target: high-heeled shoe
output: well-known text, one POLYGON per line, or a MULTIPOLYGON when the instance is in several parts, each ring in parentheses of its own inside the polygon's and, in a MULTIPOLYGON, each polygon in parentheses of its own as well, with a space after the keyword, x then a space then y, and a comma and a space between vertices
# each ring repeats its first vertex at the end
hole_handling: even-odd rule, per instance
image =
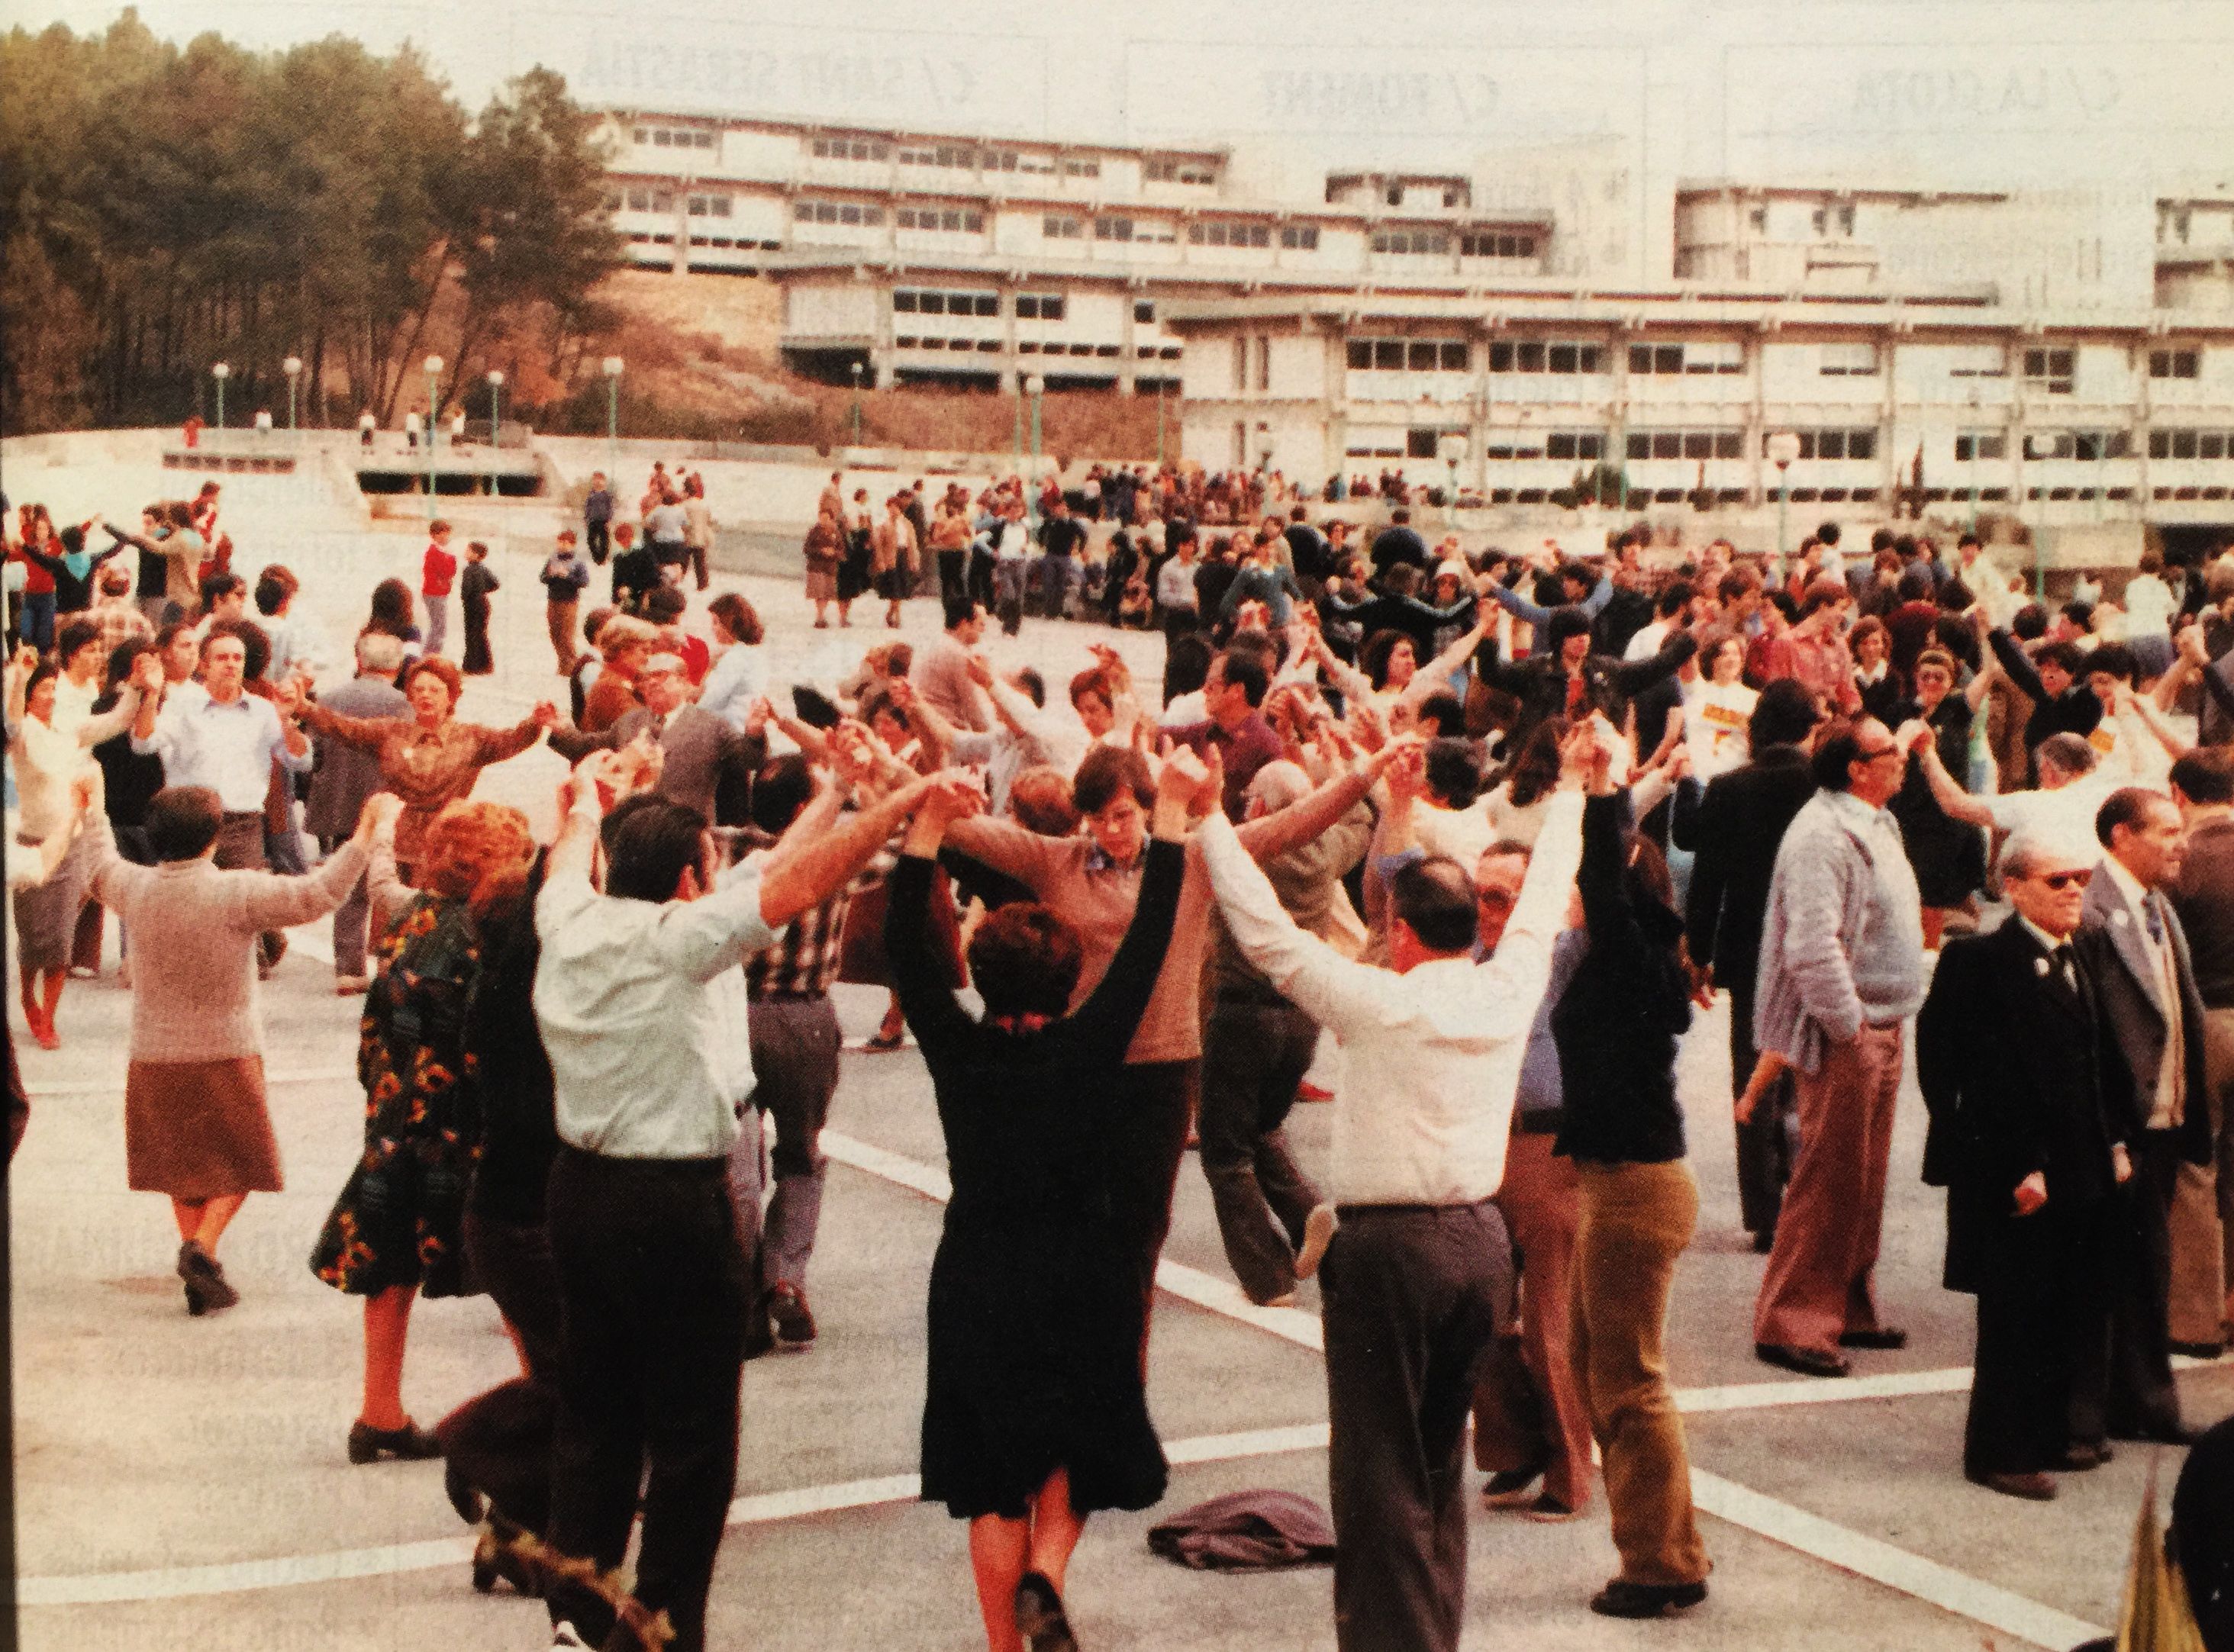
POLYGON ((376 1429, 360 1420, 351 1425, 346 1446, 349 1461, 357 1465, 369 1464, 385 1457, 403 1460, 424 1460, 441 1457, 442 1449, 434 1437, 408 1419, 400 1429, 376 1429))

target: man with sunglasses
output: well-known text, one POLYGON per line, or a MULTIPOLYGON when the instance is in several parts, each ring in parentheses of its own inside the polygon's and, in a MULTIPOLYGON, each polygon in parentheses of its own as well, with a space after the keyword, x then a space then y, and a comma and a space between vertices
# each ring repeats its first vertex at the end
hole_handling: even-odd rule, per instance
POLYGON ((1765 1362, 1806 1374, 1837 1378, 1851 1369, 1840 1348, 1899 1349, 1907 1334, 1883 1323, 1873 1290, 1894 1111, 1903 1068, 1904 1022, 1923 1002, 1926 989, 1919 892, 1898 826, 1885 806, 1903 783, 1907 749, 1874 717, 1832 725, 1818 744, 1812 764, 1819 791, 1794 817, 1777 852, 1761 940, 1755 1002, 1756 1043, 1790 1063, 1800 1140, 1754 1313, 1755 1354, 1765 1362))
POLYGON ((1917 1024, 1919 1078, 1930 1115, 1923 1179, 1949 1189, 1945 1285, 1977 1296, 1977 1342, 1963 1459, 1966 1479, 2002 1495, 2044 1502, 2057 1495, 2050 1471, 2089 1469, 2109 1458, 2106 1446, 2074 1437, 2074 1418, 2100 1417, 2107 1397, 2113 1194, 2131 1176, 2132 1073, 2106 1041, 2099 988, 2099 956, 2073 945, 2100 851, 2079 833, 2020 834, 2004 857, 2004 890, 2015 912, 1991 934, 1948 942, 1917 1024))

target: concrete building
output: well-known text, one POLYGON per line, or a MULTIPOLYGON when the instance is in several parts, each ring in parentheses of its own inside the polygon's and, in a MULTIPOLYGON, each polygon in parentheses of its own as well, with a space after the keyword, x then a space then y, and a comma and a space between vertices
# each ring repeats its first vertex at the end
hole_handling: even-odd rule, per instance
POLYGON ((1756 507, 1768 499, 1865 509, 1957 501, 2053 520, 2124 517, 2195 526, 2234 519, 2234 190, 2133 186, 2049 191, 1924 190, 1830 182, 1676 181, 1671 201, 1649 202, 1617 144, 1584 140, 1474 159, 1462 170, 1336 170, 1313 193, 1264 193, 1282 170, 1218 147, 1113 147, 612 110, 610 204, 635 260, 650 266, 769 275, 785 291, 782 352, 795 370, 833 382, 1180 394, 1186 453, 1209 466, 1271 467, 1302 480, 1398 466, 1502 506, 1556 505, 1579 490, 1636 505, 1756 507), (1637 275, 1632 225, 1666 222, 1667 270, 1637 275), (1793 434, 1799 455, 1780 473, 1767 438, 1793 434))

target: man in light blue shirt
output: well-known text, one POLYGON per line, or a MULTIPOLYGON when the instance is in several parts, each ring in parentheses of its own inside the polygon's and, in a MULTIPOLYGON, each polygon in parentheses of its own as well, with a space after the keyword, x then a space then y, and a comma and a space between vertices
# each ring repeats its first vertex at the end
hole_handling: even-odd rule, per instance
MULTIPOLYGON (((161 757, 166 787, 204 787, 218 793, 224 813, 213 864, 222 869, 266 870, 265 812, 275 762, 291 774, 308 773, 313 762, 310 739, 292 722, 284 724, 271 702, 245 692, 246 643, 236 630, 214 627, 201 645, 202 689, 187 693, 183 684, 161 695, 161 664, 152 654, 138 661, 135 679, 143 695, 131 733, 132 751, 161 757)), ((285 937, 275 930, 259 939, 259 970, 268 976, 286 949, 285 937)))
MULTIPOLYGON (((608 1575, 624 1559, 643 1483, 636 1598, 672 1621, 674 1652, 701 1652, 708 1585, 734 1486, 750 1278, 728 1184, 728 1153, 752 1081, 741 960, 843 886, 938 781, 919 780, 838 824, 839 793, 826 787, 763 864, 715 877, 713 840, 702 815, 652 793, 629 797, 605 816, 600 792, 624 779, 625 755, 600 751, 587 757, 569 782, 535 915, 540 946, 533 1004, 552 1068, 559 1150, 550 1179, 546 1214, 564 1316, 559 1417, 554 1446, 550 1544, 608 1575), (591 878, 600 838, 607 863, 602 891, 591 878)), ((594 1646, 611 1629, 611 1605, 580 1585, 560 1584, 548 1596, 553 1623, 572 1623, 594 1646)), ((848 780, 866 770, 855 742, 841 733, 833 749, 848 780)))

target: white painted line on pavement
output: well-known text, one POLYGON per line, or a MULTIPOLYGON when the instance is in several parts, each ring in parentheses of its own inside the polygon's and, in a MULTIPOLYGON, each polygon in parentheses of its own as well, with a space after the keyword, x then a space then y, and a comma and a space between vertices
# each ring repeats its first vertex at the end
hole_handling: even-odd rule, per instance
POLYGON ((1852 1574, 2039 1646, 2061 1651, 2112 1631, 1823 1518, 1791 1504, 1764 1495, 1693 1466, 1692 1496, 1696 1508, 1852 1574))
MULTIPOLYGON (((16 1600, 23 1606, 66 1606, 124 1603, 246 1592, 463 1565, 471 1559, 476 1539, 467 1537, 200 1566, 28 1577, 16 1583, 16 1600)), ((731 1526, 775 1523, 819 1514, 914 1502, 921 1493, 918 1476, 905 1474, 744 1496, 733 1500, 726 1521, 731 1526)), ((1166 1456, 1174 1464, 1196 1465, 1323 1449, 1328 1442, 1328 1425, 1321 1423, 1197 1437, 1166 1443, 1166 1456)))
MULTIPOLYGON (((2108 1632, 2070 1616, 1693 1466, 1693 1496, 1696 1507, 1813 1558, 2041 1647, 2062 1649, 2108 1632)), ((1806 1378, 1676 1391, 1678 1410, 1694 1414, 1963 1392, 1971 1385, 1969 1367, 1833 1379, 1806 1378)), ((1158 1264, 1158 1285, 1184 1300, 1314 1349, 1323 1348, 1319 1322, 1300 1309, 1258 1308, 1230 1283, 1168 1260, 1158 1264)), ((940 1170, 826 1130, 820 1141, 828 1157, 942 1201, 950 1196, 950 1183, 940 1170)), ((1325 1429, 1319 1428, 1316 1446, 1326 1445, 1325 1429)), ((1168 1449, 1172 1461, 1183 1461, 1177 1448, 1168 1449)))

